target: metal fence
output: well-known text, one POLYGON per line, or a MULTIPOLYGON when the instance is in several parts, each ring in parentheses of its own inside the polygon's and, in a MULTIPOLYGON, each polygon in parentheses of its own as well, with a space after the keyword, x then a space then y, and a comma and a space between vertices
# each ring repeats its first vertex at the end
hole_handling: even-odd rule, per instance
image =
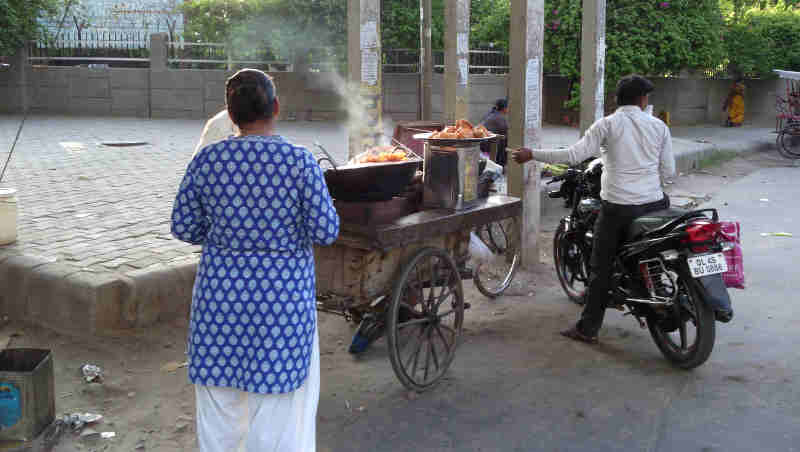
MULTIPOLYGON (((281 52, 264 44, 241 48, 219 43, 175 41, 168 43, 168 62, 171 68, 192 69, 214 69, 231 70, 247 66, 275 72, 284 72, 298 70, 314 72, 334 72, 345 73, 347 69, 346 49, 342 47, 322 47, 289 52, 281 52), (295 68, 296 62, 301 67, 295 68)), ((89 65, 147 67, 150 55, 150 36, 148 32, 138 31, 85 31, 69 30, 52 37, 32 43, 30 60, 34 64, 65 65, 89 65)), ((474 49, 469 52, 470 74, 505 74, 509 72, 509 60, 507 52, 490 49, 474 49)), ((383 72, 388 73, 420 73, 419 49, 383 49, 383 72)), ((438 50, 433 52, 434 71, 442 73, 444 69, 444 51, 438 50)))
POLYGON ((70 30, 30 43, 30 59, 33 64, 62 65, 100 65, 130 67, 145 67, 149 64, 150 50, 150 33, 139 31, 85 31, 70 30))
MULTIPOLYGON (((509 63, 509 57, 507 52, 490 49, 471 49, 469 53, 469 69, 471 74, 507 74, 510 68, 509 63)), ((420 61, 420 49, 383 49, 383 72, 388 73, 419 73, 420 61)), ((435 72, 443 73, 444 69, 444 50, 433 50, 433 67, 435 72)))
POLYGON ((185 69, 219 69, 232 70, 246 66, 266 70, 272 72, 283 72, 292 71, 293 67, 291 59, 264 45, 245 49, 233 47, 223 43, 170 42, 168 50, 168 60, 170 67, 185 69))

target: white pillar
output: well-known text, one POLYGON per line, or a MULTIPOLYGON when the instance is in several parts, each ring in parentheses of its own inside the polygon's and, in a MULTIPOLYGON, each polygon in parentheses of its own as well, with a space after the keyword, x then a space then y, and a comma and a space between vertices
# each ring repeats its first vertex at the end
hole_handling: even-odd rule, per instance
POLYGON ((605 84, 604 76, 605 62, 605 32, 606 0, 583 0, 582 19, 581 76, 580 132, 582 136, 593 123, 604 116, 605 84))
POLYGON ((421 42, 420 53, 420 119, 425 120, 432 120, 433 66, 432 43, 432 0, 420 0, 420 38, 421 42))
POLYGON ((355 97, 346 101, 355 103, 354 108, 349 108, 351 114, 364 111, 364 117, 356 118, 349 118, 350 128, 350 138, 349 153, 350 157, 360 153, 365 147, 380 144, 382 129, 382 92, 381 88, 382 78, 380 24, 380 0, 348 0, 348 68, 351 94, 355 97))
MULTIPOLYGON (((509 132, 508 143, 509 149, 524 147, 533 149, 541 147, 542 118, 542 90, 544 23, 544 0, 511 0, 511 52, 510 57, 511 71, 509 77, 510 92, 509 105, 509 132)), ((539 166, 532 161, 521 167, 509 158, 507 173, 510 194, 523 199, 523 219, 521 229, 518 233, 521 240, 521 262, 524 268, 532 268, 539 263, 538 235, 540 228, 540 209, 539 166)))
POLYGON ((445 0, 445 104, 444 108, 445 120, 448 124, 452 124, 458 119, 464 119, 468 117, 469 95, 468 91, 469 69, 469 42, 470 20, 470 0, 445 0))

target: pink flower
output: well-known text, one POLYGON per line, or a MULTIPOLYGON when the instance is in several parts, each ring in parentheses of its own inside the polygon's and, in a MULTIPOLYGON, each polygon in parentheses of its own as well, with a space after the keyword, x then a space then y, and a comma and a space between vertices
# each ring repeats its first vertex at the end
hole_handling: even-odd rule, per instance
POLYGON ((559 11, 560 10, 556 9, 552 11, 554 12, 553 13, 554 15, 558 15, 559 11))
POLYGON ((669 2, 660 2, 659 6, 663 9, 669 8, 670 5, 669 2))

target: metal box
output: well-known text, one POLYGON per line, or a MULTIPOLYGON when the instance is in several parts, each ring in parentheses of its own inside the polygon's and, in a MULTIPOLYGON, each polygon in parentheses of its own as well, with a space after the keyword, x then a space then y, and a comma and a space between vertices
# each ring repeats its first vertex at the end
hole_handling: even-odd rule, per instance
POLYGON ((54 421, 55 413, 54 386, 54 372, 52 356, 50 350, 18 348, 20 349, 6 349, 0 352, 0 440, 17 440, 28 441, 33 439, 46 427, 54 421))
POLYGON ((429 208, 443 208, 461 210, 472 207, 479 201, 478 194, 480 147, 479 142, 465 142, 460 144, 441 146, 426 142, 424 149, 424 181, 423 206, 429 208))

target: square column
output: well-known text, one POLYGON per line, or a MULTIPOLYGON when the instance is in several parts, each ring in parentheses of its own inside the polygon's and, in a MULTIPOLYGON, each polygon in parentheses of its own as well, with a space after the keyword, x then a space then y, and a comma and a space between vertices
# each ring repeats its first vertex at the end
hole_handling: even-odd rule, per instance
POLYGON ((420 0, 420 36, 421 40, 420 55, 420 120, 432 120, 433 75, 432 34, 432 0, 420 0))
POLYGON ((349 115, 357 114, 361 117, 349 117, 350 130, 349 137, 349 156, 352 157, 363 151, 367 147, 380 144, 382 134, 382 78, 380 24, 380 0, 348 0, 348 67, 351 96, 344 101, 351 103, 348 109, 349 115))
MULTIPOLYGON (((511 0, 511 26, 510 57, 511 71, 509 75, 510 88, 509 107, 509 131, 508 144, 509 150, 521 147, 534 149, 541 147, 542 122, 542 95, 544 20, 544 0, 511 0)), ((523 267, 531 269, 539 263, 538 235, 540 228, 540 166, 533 161, 522 166, 509 159, 507 169, 509 194, 523 199, 523 216, 520 230, 514 235, 521 240, 521 263, 523 267)))
POLYGON ((581 64, 581 88, 580 125, 581 137, 585 134, 586 130, 596 121, 604 116, 605 84, 604 78, 606 41, 605 23, 606 15, 606 0, 583 0, 582 19, 581 64))
POLYGON ((445 94, 444 119, 449 124, 453 124, 456 120, 468 117, 469 95, 468 90, 469 66, 470 0, 445 0, 445 94))

